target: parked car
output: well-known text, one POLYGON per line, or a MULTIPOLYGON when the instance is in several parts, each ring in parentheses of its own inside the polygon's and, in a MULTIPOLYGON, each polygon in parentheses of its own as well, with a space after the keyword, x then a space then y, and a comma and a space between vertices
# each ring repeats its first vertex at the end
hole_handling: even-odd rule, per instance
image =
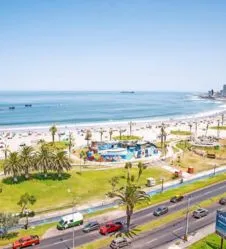
POLYGON ((196 218, 201 218, 208 215, 208 210, 203 208, 200 208, 196 210, 193 212, 193 217, 196 218))
POLYGON ((168 207, 164 206, 160 207, 158 207, 154 212, 153 214, 156 216, 159 216, 164 214, 168 212, 168 207))
POLYGON ((226 197, 224 197, 219 200, 219 204, 224 205, 226 205, 226 197))
POLYGON ((123 225, 122 222, 110 222, 104 225, 100 226, 99 232, 103 235, 107 235, 106 234, 118 231, 121 229, 122 229, 123 225))
POLYGON ((181 195, 177 195, 173 197, 170 199, 170 202, 175 203, 182 201, 184 198, 185 197, 181 195))
POLYGON ((116 249, 121 248, 127 246, 128 246, 132 243, 131 242, 129 239, 120 237, 115 239, 111 242, 110 246, 112 249, 116 249))
POLYGON ((3 238, 7 233, 6 229, 2 228, 0 228, 0 238, 3 238))
POLYGON ((31 236, 27 236, 20 239, 14 242, 12 246, 12 249, 19 249, 31 246, 38 245, 40 242, 40 240, 38 236, 36 235, 29 235, 31 236))
POLYGON ((74 213, 69 215, 63 216, 57 225, 57 229, 60 230, 62 230, 76 226, 84 224, 83 223, 83 215, 81 213, 77 212, 78 213, 74 213))
POLYGON ((82 230, 84 231, 82 232, 90 232, 96 230, 98 230, 100 226, 100 224, 98 222, 94 221, 95 222, 90 222, 85 225, 82 230))

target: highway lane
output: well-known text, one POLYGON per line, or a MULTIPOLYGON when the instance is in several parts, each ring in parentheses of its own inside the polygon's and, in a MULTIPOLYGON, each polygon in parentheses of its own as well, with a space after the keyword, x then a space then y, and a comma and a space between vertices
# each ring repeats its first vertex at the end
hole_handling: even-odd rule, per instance
MULTIPOLYGON (((176 204, 173 204, 168 201, 163 204, 169 207, 169 214, 178 211, 178 210, 186 208, 187 203, 186 198, 191 197, 190 205, 193 205, 217 195, 224 193, 226 193, 226 181, 221 183, 214 185, 204 189, 199 190, 190 194, 185 197, 184 201, 176 204)), ((42 240, 40 245, 35 247, 35 249, 55 249, 72 248, 72 233, 73 229, 70 229, 66 234, 42 240)), ((132 222, 133 226, 141 224, 158 218, 154 217, 152 213, 156 208, 157 204, 156 206, 152 206, 144 210, 137 212, 133 215, 132 222)), ((96 231, 86 234, 83 233, 80 228, 76 228, 75 235, 75 246, 90 242, 97 239, 103 237, 96 231)), ((125 217, 121 217, 117 220, 121 220, 125 221, 125 217)), ((170 230, 172 232, 171 227, 170 230)))
MULTIPOLYGON (((134 238, 130 247, 132 249, 155 249, 159 248, 160 249, 164 248, 164 245, 175 240, 180 239, 178 238, 183 239, 184 233, 185 235, 186 220, 187 219, 183 218, 166 225, 158 229, 153 230, 145 233, 139 236, 134 238)), ((214 204, 214 205, 208 208, 209 212, 207 216, 200 219, 196 219, 192 217, 192 214, 190 214, 189 219, 189 233, 192 233, 202 228, 215 222, 216 216, 216 210, 223 207, 219 204, 214 204)))

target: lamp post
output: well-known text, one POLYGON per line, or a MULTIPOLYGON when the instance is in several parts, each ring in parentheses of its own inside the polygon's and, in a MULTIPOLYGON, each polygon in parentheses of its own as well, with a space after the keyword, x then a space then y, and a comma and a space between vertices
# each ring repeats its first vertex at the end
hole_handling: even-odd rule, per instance
POLYGON ((130 137, 132 134, 132 126, 136 125, 135 124, 135 123, 131 121, 127 124, 129 124, 130 132, 130 137))
POLYGON ((164 190, 164 177, 163 177, 159 180, 161 180, 161 192, 165 191, 164 190))
MULTIPOLYGON (((68 193, 72 193, 72 197, 73 199, 72 203, 73 203, 72 211, 73 215, 75 211, 75 197, 74 197, 72 192, 71 191, 71 189, 66 190, 68 191, 68 193)), ((74 246, 72 248, 74 249, 75 245, 75 230, 73 226, 72 236, 73 238, 72 245, 74 246)))
POLYGON ((184 238, 185 241, 188 241, 188 237, 189 225, 189 218, 190 204, 190 198, 192 197, 188 197, 187 207, 186 218, 186 224, 184 238))
POLYGON ((28 212, 29 212, 27 208, 26 207, 24 211, 26 218, 25 224, 24 227, 26 231, 28 228, 28 212))

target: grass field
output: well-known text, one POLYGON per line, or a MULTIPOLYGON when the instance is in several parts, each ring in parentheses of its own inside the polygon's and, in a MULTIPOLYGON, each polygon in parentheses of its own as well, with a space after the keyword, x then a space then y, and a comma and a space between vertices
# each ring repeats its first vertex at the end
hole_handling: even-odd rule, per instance
POLYGON ((191 132, 190 131, 176 130, 171 130, 170 134, 171 133, 173 135, 188 135, 186 136, 191 135, 191 132))
POLYGON ((216 129, 222 130, 226 130, 226 126, 218 126, 220 127, 216 126, 213 126, 209 128, 211 129, 215 129, 218 130, 216 129))
MULTIPOLYGON (((217 235, 216 234, 212 234, 195 243, 189 247, 187 248, 190 249, 219 249, 220 247, 221 238, 217 235)), ((224 243, 224 245, 223 249, 226 249, 226 243, 224 243)))
MULTIPOLYGON (((71 171, 71 177, 62 181, 47 179, 43 180, 33 179, 15 184, 9 184, 2 182, 0 182, 3 191, 0 194, 1 203, 5 204, 0 206, 0 211, 13 211, 18 212, 19 210, 17 203, 21 195, 27 192, 37 197, 37 201, 32 209, 36 211, 40 211, 48 209, 60 207, 65 205, 72 204, 74 198, 76 202, 88 204, 89 201, 104 200, 107 192, 111 190, 109 180, 114 176, 118 176, 125 177, 126 172, 124 168, 120 168, 118 169, 96 170, 84 171, 81 175, 74 171, 71 171)), ((146 183, 146 178, 153 177, 158 180, 163 176, 167 180, 171 179, 171 174, 157 167, 145 169, 140 181, 143 187, 146 183)), ((131 173, 136 173, 135 165, 131 173)))

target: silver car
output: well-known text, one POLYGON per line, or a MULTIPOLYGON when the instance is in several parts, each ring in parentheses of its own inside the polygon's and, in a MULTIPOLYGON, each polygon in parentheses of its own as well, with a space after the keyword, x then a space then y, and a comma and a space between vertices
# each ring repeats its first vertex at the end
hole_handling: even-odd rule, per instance
POLYGON ((208 210, 203 208, 200 208, 198 209, 193 212, 193 216, 194 218, 198 218, 198 219, 208 215, 208 210))
POLYGON ((122 248, 126 246, 129 246, 131 243, 131 241, 126 238, 124 238, 120 237, 115 239, 111 242, 110 247, 110 248, 115 249, 122 248))

